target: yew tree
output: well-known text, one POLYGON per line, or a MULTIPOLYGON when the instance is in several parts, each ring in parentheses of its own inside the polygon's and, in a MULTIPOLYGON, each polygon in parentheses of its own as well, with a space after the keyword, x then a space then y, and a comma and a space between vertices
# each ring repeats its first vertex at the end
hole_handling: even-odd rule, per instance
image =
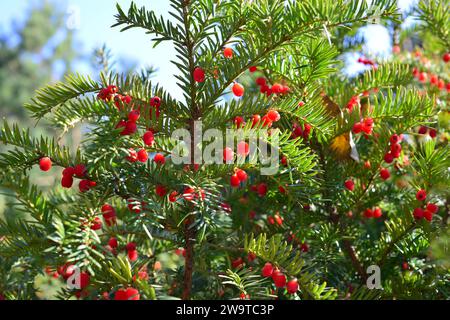
POLYGON ((434 33, 437 40, 418 54, 409 51, 397 40, 394 59, 378 61, 373 57, 361 57, 359 62, 368 68, 355 78, 346 77, 340 57, 347 49, 341 43, 368 22, 399 26, 401 19, 394 0, 298 0, 171 0, 170 20, 156 15, 154 11, 131 4, 127 10, 118 5, 115 28, 144 30, 155 46, 170 42, 177 55, 171 59, 179 72, 172 77, 183 94, 176 100, 162 83, 153 83, 144 73, 118 74, 112 71, 93 78, 76 74, 40 90, 25 107, 36 121, 45 121, 61 134, 53 139, 34 137, 18 124, 3 122, 0 139, 10 149, 0 155, 0 186, 13 192, 22 218, 0 220, 0 295, 7 299, 37 299, 36 276, 46 274, 62 282, 58 298, 134 300, 143 299, 394 299, 410 298, 449 299, 448 228, 449 207, 448 87, 449 1, 422 1, 417 13, 425 23, 420 24, 421 31, 434 33), (212 128, 224 140, 232 128, 241 133, 232 146, 221 145, 213 162, 199 161, 196 154, 203 154, 211 141, 194 139, 200 122, 203 133, 212 128), (61 172, 61 184, 48 190, 38 189, 29 178, 30 169, 39 167, 43 176, 51 170, 61 172), (255 159, 250 139, 256 132, 271 151, 265 157, 276 158, 275 172, 268 174, 263 170, 268 164, 255 159), (77 149, 60 144, 62 137, 81 124, 85 133, 82 145, 77 149), (173 136, 180 129, 193 138, 182 143, 173 136), (186 162, 175 161, 180 150, 186 162))

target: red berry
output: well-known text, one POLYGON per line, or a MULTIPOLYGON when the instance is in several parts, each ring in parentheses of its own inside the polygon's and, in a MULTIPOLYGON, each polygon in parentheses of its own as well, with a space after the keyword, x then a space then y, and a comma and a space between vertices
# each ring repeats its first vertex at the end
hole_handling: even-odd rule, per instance
POLYGON ((79 184, 79 191, 82 193, 84 193, 90 190, 90 181, 88 180, 81 180, 79 184))
POLYGON ((235 83, 232 88, 232 90, 233 94, 237 97, 242 97, 244 95, 245 91, 244 87, 240 84, 239 83, 235 83))
POLYGON ((362 123, 358 122, 359 123, 355 123, 353 127, 352 131, 354 134, 358 134, 362 132, 362 123))
POLYGON ((266 127, 268 128, 272 127, 273 123, 267 115, 266 115, 261 119, 262 123, 262 127, 264 128, 266 127))
POLYGON ((140 298, 139 291, 136 289, 129 287, 131 288, 124 289, 120 289, 115 293, 114 300, 140 300, 140 298))
POLYGON ((136 250, 130 250, 127 252, 128 258, 131 262, 132 262, 136 261, 138 258, 138 251, 136 250))
POLYGON ((443 56, 443 60, 446 64, 447 63, 450 61, 450 53, 445 53, 443 56))
POLYGON ((249 69, 250 72, 253 73, 257 71, 259 69, 255 66, 251 66, 249 69))
POLYGON ((137 246, 136 244, 137 243, 131 242, 127 244, 125 248, 126 248, 127 252, 128 251, 136 250, 137 246))
POLYGON ((283 273, 279 271, 275 271, 272 276, 272 278, 276 287, 279 288, 284 288, 286 285, 286 277, 283 273))
POLYGON ((429 130, 429 136, 434 139, 435 137, 436 139, 437 134, 437 130, 432 128, 432 129, 429 130))
POLYGON ((140 112, 137 110, 133 110, 129 113, 128 117, 129 121, 133 122, 137 122, 139 120, 140 116, 140 112))
POLYGON ((288 160, 286 156, 283 156, 281 159, 281 164, 284 166, 288 166, 288 160))
POLYGON ((198 67, 194 69, 193 76, 195 82, 201 83, 205 81, 205 71, 200 67, 198 67))
POLYGON ((272 87, 272 91, 274 94, 278 94, 282 93, 283 89, 283 86, 281 84, 277 83, 274 83, 272 87))
POLYGON ((382 210, 378 207, 376 207, 373 211, 373 217, 376 218, 380 218, 382 215, 382 210))
POLYGON ((371 218, 375 215, 373 215, 373 210, 371 209, 366 209, 364 212, 364 216, 367 218, 371 218))
POLYGON ((245 126, 245 123, 244 118, 243 118, 239 116, 237 116, 234 120, 234 122, 236 126, 238 129, 242 127, 244 124, 245 126))
POLYGON ((353 191, 355 186, 354 182, 351 180, 346 180, 344 184, 346 188, 350 191, 353 191))
POLYGON ((439 211, 439 207, 435 204, 431 203, 428 203, 426 207, 426 211, 427 210, 433 213, 434 214, 435 214, 439 211))
POLYGON ((127 95, 128 96, 124 96, 122 99, 122 101, 126 104, 130 104, 132 100, 132 97, 131 97, 127 95))
POLYGON ((232 175, 230 179, 230 183, 233 188, 236 188, 240 186, 241 181, 238 176, 239 175, 236 174, 232 175))
POLYGON ((96 217, 93 222, 92 227, 91 225, 91 229, 95 231, 98 230, 102 229, 102 226, 103 224, 100 218, 98 217, 96 217))
POLYGON ((387 180, 390 178, 390 173, 388 169, 384 168, 383 167, 380 171, 380 175, 382 179, 386 181, 387 180))
POLYGON ((423 83, 426 82, 426 81, 428 77, 427 73, 423 72, 422 71, 419 75, 419 81, 423 83))
POLYGON ((85 289, 90 283, 90 276, 89 274, 85 272, 81 272, 80 275, 80 287, 81 289, 85 289))
POLYGON ((109 215, 107 216, 115 215, 115 210, 111 205, 107 204, 106 204, 102 206, 101 210, 104 215, 109 215))
POLYGON ((109 239, 108 244, 111 248, 116 249, 118 246, 118 240, 115 238, 113 237, 109 239))
POLYGON ((265 86, 267 82, 265 78, 264 77, 260 77, 256 79, 256 84, 260 86, 265 86))
POLYGON ((189 188, 189 187, 185 189, 183 193, 183 198, 187 201, 193 201, 195 197, 195 190, 193 188, 189 188))
POLYGON ((393 157, 392 153, 388 152, 390 153, 386 153, 384 157, 384 161, 389 164, 391 164, 394 160, 394 155, 393 157))
POLYGON ((237 152, 239 155, 247 157, 249 155, 250 151, 249 144, 243 141, 239 143, 238 142, 237 148, 237 152))
POLYGON ((232 48, 230 47, 226 47, 223 52, 225 58, 231 59, 233 57, 233 53, 234 53, 232 48))
POLYGON ((284 224, 283 223, 284 219, 278 214, 277 213, 274 217, 275 222, 280 226, 284 224))
POLYGON ((231 264, 234 269, 237 269, 243 266, 244 262, 242 258, 240 257, 238 258, 234 260, 233 260, 231 264))
POLYGON ((268 262, 267 262, 262 269, 262 275, 265 277, 271 277, 273 273, 274 269, 272 264, 268 262))
POLYGON ((129 156, 126 157, 126 158, 129 162, 134 163, 138 161, 138 153, 133 149, 129 149, 129 156))
POLYGON ((391 154, 394 155, 399 155, 401 153, 402 149, 401 145, 399 144, 391 144, 390 150, 391 148, 391 154))
POLYGON ((248 177, 247 173, 243 170, 239 169, 237 171, 236 169, 236 174, 241 182, 243 182, 247 181, 248 177))
POLYGON ((433 217, 433 213, 428 210, 425 210, 423 215, 426 220, 430 222, 432 221, 433 217))
POLYGON ((267 116, 272 122, 276 122, 280 120, 281 118, 280 114, 275 110, 270 110, 267 114, 267 116))
POLYGON ((165 155, 160 154, 156 154, 154 158, 154 162, 158 164, 158 165, 162 165, 165 164, 166 160, 164 156, 165 155))
POLYGON ((154 133, 150 131, 148 131, 144 134, 143 138, 144 144, 148 146, 152 146, 153 145, 155 141, 154 137, 154 133))
POLYGON ((226 163, 230 163, 233 162, 234 158, 234 151, 230 148, 228 147, 224 149, 223 154, 224 160, 226 163))
POLYGON ((61 184, 63 188, 67 188, 68 189, 72 187, 74 181, 72 176, 66 175, 65 177, 64 175, 61 181, 61 184))
POLYGON ((77 165, 74 168, 75 175, 80 178, 86 177, 85 176, 87 172, 85 165, 81 164, 77 165))
POLYGON ((422 219, 424 216, 424 210, 421 208, 416 208, 413 213, 414 218, 418 220, 422 219))
POLYGON ((150 102, 150 106, 158 108, 161 106, 161 98, 157 96, 154 96, 156 97, 151 98, 150 102))
POLYGON ((291 279, 287 284, 287 290, 289 294, 294 294, 299 290, 299 286, 298 281, 297 279, 291 279))
POLYGON ((396 134, 395 134, 391 136, 390 139, 390 143, 393 144, 397 144, 401 141, 400 137, 396 134))
POLYGON ((309 245, 306 243, 302 243, 300 246, 300 250, 303 252, 305 252, 305 253, 309 251, 309 245))
POLYGON ((253 115, 252 120, 252 128, 254 128, 261 120, 261 116, 259 115, 253 115))
POLYGON ((160 197, 164 197, 166 196, 168 192, 165 186, 161 185, 157 185, 155 191, 156 194, 160 197))
POLYGON ((112 95, 117 93, 118 91, 118 90, 117 86, 111 85, 107 87, 107 92, 112 95))
POLYGON ((132 121, 127 121, 124 129, 121 133, 121 135, 132 135, 136 133, 138 129, 137 130, 137 126, 136 122, 132 121))
POLYGON ((264 197, 267 194, 268 188, 267 184, 263 183, 262 183, 258 185, 257 189, 257 193, 258 193, 260 197, 264 197))
POLYGON ((372 134, 373 130, 373 128, 374 122, 372 118, 365 118, 362 124, 362 131, 368 135, 372 134))
POLYGON ((253 262, 257 257, 255 253, 251 252, 249 252, 247 256, 248 263, 249 262, 253 262))
POLYGON ((46 157, 42 158, 41 157, 39 164, 41 170, 45 172, 48 172, 52 167, 52 162, 50 158, 46 157))
POLYGON ((169 201, 172 203, 176 202, 178 198, 179 195, 177 191, 173 191, 169 196, 169 201))
POLYGON ((416 199, 419 201, 425 201, 427 196, 427 194, 425 190, 419 190, 416 194, 416 199))
POLYGON ((62 173, 63 176, 67 176, 72 177, 75 175, 75 171, 73 167, 68 167, 64 169, 62 173))
POLYGON ((142 149, 138 151, 137 156, 138 160, 143 163, 146 163, 149 157, 147 151, 144 149, 142 149))
POLYGON ((427 133, 428 131, 427 127, 423 126, 422 125, 419 129, 418 133, 423 135, 427 133))

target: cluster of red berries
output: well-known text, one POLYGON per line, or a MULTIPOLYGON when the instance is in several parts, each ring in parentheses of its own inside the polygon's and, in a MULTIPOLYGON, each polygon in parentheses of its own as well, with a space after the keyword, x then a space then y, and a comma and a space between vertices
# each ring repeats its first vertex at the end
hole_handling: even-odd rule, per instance
POLYGON ((429 79, 429 84, 434 87, 436 87, 440 90, 445 90, 450 93, 450 83, 446 84, 444 80, 439 78, 437 75, 429 73, 423 71, 419 71, 419 69, 415 68, 413 68, 413 76, 420 82, 424 84, 428 82, 429 79))
POLYGON ((262 270, 262 275, 267 278, 271 277, 274 282, 276 288, 283 289, 281 288, 286 288, 288 293, 290 294, 294 294, 298 292, 299 288, 298 280, 294 278, 287 282, 287 279, 285 274, 281 272, 278 268, 274 268, 272 264, 268 261, 264 266, 262 270))
MULTIPOLYGON (((424 218, 428 221, 431 222, 433 218, 434 214, 435 214, 439 211, 439 207, 435 204, 431 203, 429 203, 424 207, 426 208, 420 207, 416 208, 413 213, 415 219, 420 220, 424 218)), ((425 190, 421 189, 416 194, 416 199, 421 202, 425 201, 427 197, 427 194, 425 190)))
POLYGON ((269 97, 273 94, 278 95, 285 95, 289 93, 291 89, 287 86, 279 83, 275 83, 271 86, 268 84, 267 79, 263 77, 260 77, 256 79, 256 83, 260 88, 260 93, 265 94, 269 97))
MULTIPOLYGON (((103 100, 107 102, 114 100, 115 104, 119 111, 121 111, 124 104, 130 104, 133 98, 127 95, 125 96, 118 94, 119 89, 115 85, 111 85, 106 88, 103 88, 98 95, 98 99, 103 100)), ((123 119, 117 124, 116 129, 122 129, 121 135, 132 135, 137 132, 138 128, 137 126, 137 122, 140 118, 140 107, 136 110, 131 110, 128 115, 127 120, 123 119)), ((157 119, 160 115, 161 98, 156 96, 150 99, 149 105, 154 108, 157 119)), ((152 118, 152 114, 153 110, 150 110, 150 118, 152 118)))
POLYGON ((138 162, 145 163, 147 162, 149 157, 148 153, 145 149, 141 149, 138 151, 134 150, 136 149, 131 148, 130 150, 129 148, 129 154, 126 158, 129 162, 133 163, 138 162))
POLYGON ((238 188, 240 185, 248 180, 248 176, 246 172, 244 170, 240 169, 235 169, 235 173, 231 176, 230 181, 231 186, 234 188, 238 188))
POLYGON ((363 132, 367 135, 371 135, 373 133, 374 121, 372 118, 366 118, 361 121, 357 123, 354 124, 352 131, 354 134, 358 134, 362 132, 363 132))
POLYGON ((250 188, 251 191, 257 193, 260 197, 264 197, 266 196, 268 191, 268 187, 267 183, 260 183, 256 185, 252 185, 250 188))
MULTIPOLYGON (((77 268, 74 264, 66 263, 65 265, 58 267, 55 274, 57 274, 63 278, 66 281, 72 276, 75 274, 77 268)), ((86 272, 80 272, 80 289, 83 290, 87 288, 89 286, 90 282, 90 275, 86 272)))
MULTIPOLYGON (((261 116, 257 114, 252 116, 252 129, 256 126, 261 124, 262 128, 268 127, 266 128, 271 128, 273 124, 274 123, 278 122, 281 118, 281 117, 278 111, 271 109, 273 110, 269 110, 267 114, 262 117, 261 116)), ((242 128, 246 123, 244 118, 239 116, 234 119, 234 123, 238 129, 242 128)))
POLYGON ((97 185, 97 183, 88 179, 85 179, 87 175, 87 170, 85 164, 79 164, 73 167, 68 167, 63 170, 61 183, 62 187, 70 189, 73 185, 74 177, 81 179, 79 186, 79 191, 83 193, 88 191, 97 185))
POLYGON ((98 99, 101 100, 108 102, 113 101, 115 96, 118 92, 119 91, 117 86, 113 85, 109 85, 108 87, 101 89, 98 95, 97 96, 98 99))
POLYGON ((291 134, 291 139, 295 139, 299 137, 302 137, 304 140, 308 140, 311 134, 312 126, 306 122, 302 125, 295 122, 293 125, 293 130, 291 134))
POLYGON ((364 211, 364 216, 367 218, 373 218, 377 219, 382 217, 383 214, 381 208, 377 207, 373 208, 375 209, 369 208, 364 211))
POLYGON ((122 95, 118 93, 119 90, 117 86, 111 85, 107 87, 100 90, 99 95, 98 93, 97 98, 106 102, 114 101, 114 103, 118 110, 121 111, 123 107, 124 104, 129 105, 132 101, 132 97, 128 95, 122 95))
POLYGON ((418 131, 419 134, 424 135, 428 133, 429 136, 434 139, 435 138, 437 137, 437 130, 433 128, 428 128, 425 126, 421 126, 418 131))
POLYGON ((124 136, 127 135, 132 135, 136 133, 138 129, 137 123, 140 118, 140 111, 138 110, 131 110, 128 115, 128 116, 127 120, 123 120, 123 119, 117 124, 116 129, 122 129, 121 133, 120 134, 124 136))
POLYGON ((395 134, 390 137, 390 151, 386 153, 384 157, 384 161, 389 164, 391 164, 394 160, 399 158, 401 154, 402 148, 400 144, 403 139, 403 135, 399 135, 395 134))
POLYGON ((278 213, 277 213, 273 216, 268 216, 267 220, 269 224, 269 225, 273 225, 277 224, 278 226, 282 226, 284 221, 284 218, 278 213))

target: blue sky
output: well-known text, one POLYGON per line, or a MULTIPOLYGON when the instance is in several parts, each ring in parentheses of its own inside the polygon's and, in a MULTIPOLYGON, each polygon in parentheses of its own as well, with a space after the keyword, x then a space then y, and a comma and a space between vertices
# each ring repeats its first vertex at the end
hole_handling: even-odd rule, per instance
MULTIPOLYGON (((121 33, 118 28, 111 29, 110 26, 115 22, 113 17, 116 12, 115 3, 120 3, 125 10, 129 7, 130 0, 60 0, 54 1, 61 9, 69 15, 74 12, 80 13, 77 19, 71 21, 80 21, 76 30, 77 50, 87 54, 91 53, 95 48, 106 44, 115 57, 137 62, 140 69, 146 66, 153 66, 159 69, 154 81, 161 82, 167 90, 176 97, 180 97, 180 92, 172 75, 176 73, 176 69, 169 61, 174 55, 174 51, 169 44, 163 44, 153 50, 150 37, 141 30, 131 30, 121 33)), ((0 9, 2 13, 0 17, 0 28, 1 32, 7 31, 13 21, 20 23, 23 19, 29 7, 34 4, 40 3, 40 0, 15 0, 13 1, 0 1, 0 9)), ((368 26, 362 31, 367 41, 366 50, 371 53, 386 56, 390 55, 391 45, 389 37, 385 29, 379 26, 368 26)), ((135 0, 139 6, 143 5, 156 11, 156 13, 168 17, 169 5, 169 0, 135 0)), ((418 0, 399 0, 398 4, 403 9, 408 8, 411 3, 418 0)), ((78 64, 75 70, 84 73, 90 72, 87 64, 78 64)), ((361 66, 355 65, 356 70, 361 66)))

